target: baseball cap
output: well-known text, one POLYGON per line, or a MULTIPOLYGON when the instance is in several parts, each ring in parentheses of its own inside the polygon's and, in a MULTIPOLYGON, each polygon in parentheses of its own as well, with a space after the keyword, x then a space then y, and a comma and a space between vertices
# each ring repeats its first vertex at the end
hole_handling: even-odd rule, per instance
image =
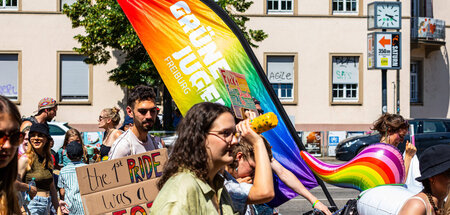
POLYGON ((450 169, 450 145, 444 144, 441 144, 430 147, 423 152, 419 158, 419 167, 421 176, 417 178, 415 179, 420 182, 424 180, 434 176, 442 173, 450 169))
POLYGON ((68 159, 73 159, 82 158, 83 154, 84 154, 82 144, 76 141, 72 141, 67 145, 65 149, 68 157, 70 158, 68 159))
POLYGON ((41 99, 38 104, 38 110, 34 112, 39 112, 41 110, 55 107, 57 105, 56 100, 50 97, 46 97, 42 99, 41 99))

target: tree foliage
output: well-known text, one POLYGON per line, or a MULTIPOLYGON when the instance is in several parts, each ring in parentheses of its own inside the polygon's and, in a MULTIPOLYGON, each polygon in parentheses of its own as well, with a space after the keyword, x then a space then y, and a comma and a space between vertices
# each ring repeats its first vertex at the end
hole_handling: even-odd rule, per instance
MULTIPOLYGON (((110 80, 123 87, 131 88, 140 84, 149 84, 155 86, 161 84, 161 79, 157 71, 145 49, 127 18, 116 0, 78 0, 70 6, 64 5, 63 13, 67 15, 72 22, 72 28, 82 27, 86 31, 73 37, 80 43, 81 47, 75 47, 74 50, 88 58, 84 59, 86 63, 95 65, 100 64, 105 64, 111 59, 112 55, 118 55, 123 56, 124 61, 120 63, 118 67, 108 72, 110 75, 110 80)), ((253 3, 246 0, 219 0, 217 3, 230 15, 233 20, 241 29, 245 37, 251 46, 257 47, 255 43, 261 41, 268 36, 261 30, 256 30, 248 29, 245 25, 249 18, 239 14, 246 11, 253 3)))

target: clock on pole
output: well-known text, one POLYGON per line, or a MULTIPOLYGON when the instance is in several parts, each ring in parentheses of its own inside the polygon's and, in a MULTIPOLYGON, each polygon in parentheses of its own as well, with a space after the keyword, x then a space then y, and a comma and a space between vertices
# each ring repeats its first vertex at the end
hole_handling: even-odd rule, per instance
POLYGON ((401 29, 401 2, 374 2, 369 4, 368 5, 368 30, 377 29, 401 29))

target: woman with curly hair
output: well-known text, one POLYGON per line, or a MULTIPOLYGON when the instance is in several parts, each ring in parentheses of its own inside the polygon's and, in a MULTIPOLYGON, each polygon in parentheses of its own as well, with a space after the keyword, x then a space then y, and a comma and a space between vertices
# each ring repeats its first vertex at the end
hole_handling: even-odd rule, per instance
POLYGON ((22 143, 23 133, 19 131, 21 120, 20 114, 16 106, 6 98, 0 95, 0 215, 20 214, 20 210, 17 197, 17 192, 14 188, 14 184, 17 176, 18 155, 17 151, 18 145, 22 143))
MULTIPOLYGON (((383 143, 389 144, 397 148, 399 144, 403 142, 406 135, 408 134, 409 126, 408 122, 399 114, 395 114, 385 113, 374 122, 372 130, 378 131, 381 136, 380 142, 383 143)), ((404 179, 412 182, 408 183, 416 187, 421 187, 421 185, 414 182, 414 178, 418 176, 419 172, 418 165, 418 159, 415 155, 417 150, 415 146, 408 141, 407 140, 405 147, 405 152, 403 156, 404 160, 405 172, 405 176, 409 177, 404 179), (412 166, 412 168, 409 167, 412 166)), ((419 190, 422 188, 418 188, 419 190)))
POLYGON ((37 192, 36 196, 32 199, 28 205, 28 208, 31 214, 49 214, 52 203, 55 210, 59 210, 57 192, 56 190, 52 173, 53 171, 53 162, 50 150, 50 144, 49 142, 50 136, 48 132, 48 127, 44 124, 31 124, 29 135, 29 146, 26 153, 19 158, 18 171, 19 180, 28 185, 34 178, 36 184, 37 192))
MULTIPOLYGON (((158 184, 160 191, 153 204, 151 214, 176 214, 180 213, 191 214, 234 214, 230 196, 224 187, 224 180, 219 171, 232 162, 231 147, 237 143, 240 136, 235 135, 237 134, 235 120, 230 109, 222 105, 214 103, 203 102, 195 105, 189 110, 177 129, 178 138, 175 143, 169 159, 165 166, 163 174, 158 184)), ((239 132, 247 141, 252 142, 256 141, 260 137, 255 133, 251 131, 250 124, 247 119, 239 132)))
POLYGON ((112 145, 117 138, 123 133, 122 131, 116 128, 120 121, 120 118, 119 109, 115 107, 111 108, 106 108, 102 110, 99 116, 98 121, 98 127, 104 129, 105 131, 103 137, 103 141, 101 146, 100 147, 100 157, 103 161, 103 159, 106 155, 107 157, 112 145))

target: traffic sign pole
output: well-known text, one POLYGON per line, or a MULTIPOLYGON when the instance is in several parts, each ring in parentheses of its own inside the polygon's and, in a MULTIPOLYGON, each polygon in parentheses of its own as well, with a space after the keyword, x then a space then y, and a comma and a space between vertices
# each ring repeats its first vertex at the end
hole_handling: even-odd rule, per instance
POLYGON ((387 70, 385 69, 383 69, 381 70, 382 74, 382 112, 383 114, 387 112, 387 70))

